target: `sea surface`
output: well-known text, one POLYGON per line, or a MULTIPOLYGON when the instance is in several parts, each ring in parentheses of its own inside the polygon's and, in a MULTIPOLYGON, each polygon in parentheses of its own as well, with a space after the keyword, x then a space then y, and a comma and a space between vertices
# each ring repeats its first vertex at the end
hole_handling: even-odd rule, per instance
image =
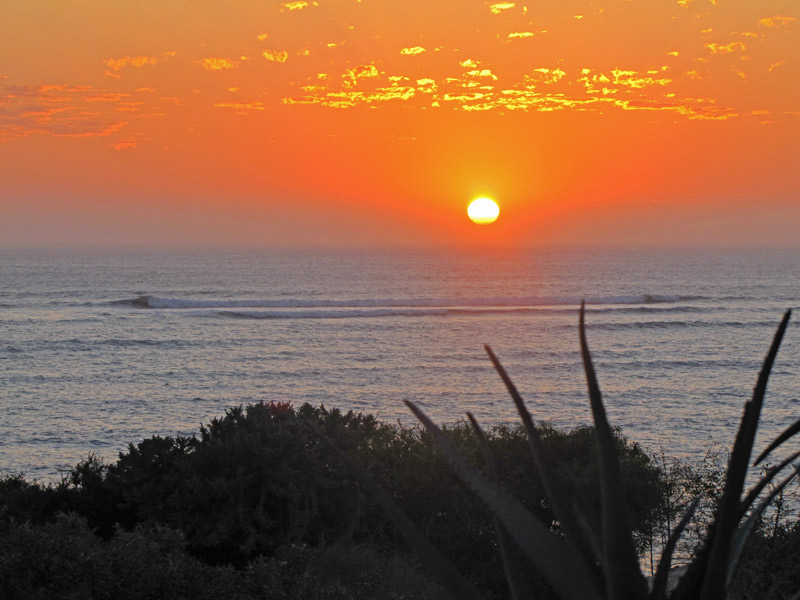
MULTIPOLYGON (((130 443, 154 435, 189 435, 230 406, 272 400, 375 413, 386 421, 414 422, 402 401, 413 400, 438 422, 454 422, 471 410, 485 426, 515 420, 514 408, 482 345, 491 345, 526 399, 535 418, 569 428, 591 421, 578 343, 578 305, 585 298, 588 337, 612 425, 649 449, 692 461, 715 444, 729 444, 783 311, 800 306, 800 251, 796 250, 469 250, 288 250, 0 249, 0 469, 51 482, 91 452, 110 461, 130 443)), ((771 379, 759 437, 767 442, 800 416, 800 313, 789 327, 771 379)))

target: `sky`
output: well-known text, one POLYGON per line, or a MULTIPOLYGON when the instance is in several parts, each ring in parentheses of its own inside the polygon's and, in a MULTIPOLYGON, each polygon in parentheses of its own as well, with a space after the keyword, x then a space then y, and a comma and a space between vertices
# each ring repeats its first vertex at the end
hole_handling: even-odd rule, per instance
POLYGON ((445 244, 692 246, 797 244, 800 230, 800 3, 795 0, 541 0, 526 2, 463 0, 332 0, 273 2, 261 0, 1 0, 0 5, 0 245, 320 245, 343 246, 445 244), (493 225, 475 225, 466 218, 467 203, 477 196, 493 197, 502 209, 493 225))

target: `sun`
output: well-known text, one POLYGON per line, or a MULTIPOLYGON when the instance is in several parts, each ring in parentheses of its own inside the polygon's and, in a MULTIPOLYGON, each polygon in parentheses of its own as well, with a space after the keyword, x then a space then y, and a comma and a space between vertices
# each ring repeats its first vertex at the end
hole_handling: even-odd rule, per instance
POLYGON ((490 224, 497 220, 499 213, 499 206, 495 201, 487 197, 482 197, 474 200, 469 204, 467 211, 469 217, 475 224, 490 224))

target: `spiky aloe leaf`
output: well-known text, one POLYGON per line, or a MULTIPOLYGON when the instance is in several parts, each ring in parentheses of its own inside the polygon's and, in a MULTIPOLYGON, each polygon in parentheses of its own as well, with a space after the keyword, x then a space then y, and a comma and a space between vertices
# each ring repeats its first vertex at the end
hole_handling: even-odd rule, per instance
POLYGON ((599 545, 591 529, 587 526, 588 520, 576 510, 571 496, 567 492, 555 465, 543 443, 523 400, 515 385, 495 354, 489 346, 485 344, 484 348, 512 398, 525 428, 536 467, 556 518, 567 540, 581 555, 588 570, 593 574, 596 584, 602 585, 601 576, 597 571, 597 563, 600 557, 593 552, 599 545))
POLYGON ((800 419, 799 419, 783 432, 758 456, 754 463, 754 467, 762 461, 776 448, 799 432, 800 432, 800 419))
POLYGON ((692 501, 679 522, 671 533, 666 545, 663 550, 655 575, 650 595, 651 600, 662 600, 665 596, 667 588, 673 553, 679 539, 694 513, 700 499, 696 499, 692 501))
POLYGON ((431 544, 384 489, 357 463, 320 431, 310 428, 311 432, 322 440, 326 445, 349 470, 359 483, 369 491, 394 522, 400 532, 428 570, 451 595, 456 600, 466 599, 481 600, 482 596, 474 588, 458 571, 454 565, 431 544))
MULTIPOLYGON (((522 572, 514 564, 514 554, 512 548, 512 539, 493 512, 493 523, 497 536, 503 566, 512 600, 520 600, 525 597, 529 597, 529 592, 522 576, 522 572)), ((467 412, 467 416, 479 442, 479 445, 484 456, 484 460, 490 480, 497 485, 500 481, 495 458, 477 421, 472 413, 467 412)))
POLYGON ((592 584, 592 579, 579 556, 573 548, 558 538, 532 515, 520 502, 503 489, 493 484, 464 460, 450 444, 441 431, 427 416, 410 401, 404 402, 431 434, 454 470, 487 504, 540 574, 564 600, 588 600, 601 598, 598 591, 592 584))
POLYGON ((750 490, 745 498, 741 503, 739 508, 740 514, 740 521, 744 516, 757 497, 769 483, 773 480, 775 476, 800 455, 800 451, 797 451, 776 465, 768 469, 765 474, 754 487, 750 490))
POLYGON ((755 525, 767 507, 775 497, 779 493, 800 473, 800 463, 794 466, 795 471, 776 486, 770 492, 737 530, 732 543, 731 556, 727 566, 726 579, 726 585, 728 585, 732 579, 738 562, 746 542, 753 530, 755 525))
POLYGON ((732 451, 723 492, 712 527, 713 537, 711 541, 710 552, 703 579, 700 600, 712 600, 723 597, 732 539, 735 533, 739 519, 738 509, 766 390, 768 379, 792 311, 788 310, 781 321, 759 375, 751 400, 746 403, 732 451))
POLYGON ((585 326, 585 303, 582 301, 579 320, 579 330, 581 350, 598 445, 601 482, 602 521, 604 568, 606 574, 607 596, 616 600, 639 600, 647 597, 647 583, 639 568, 637 555, 634 544, 619 460, 612 431, 607 419, 599 386, 587 344, 585 326))

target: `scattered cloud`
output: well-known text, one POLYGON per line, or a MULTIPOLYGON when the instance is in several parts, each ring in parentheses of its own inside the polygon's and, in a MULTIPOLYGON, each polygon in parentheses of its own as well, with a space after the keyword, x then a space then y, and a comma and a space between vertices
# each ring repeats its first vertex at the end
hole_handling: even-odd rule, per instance
POLYGON ((532 88, 539 84, 551 84, 560 81, 566 74, 566 72, 559 68, 552 69, 546 68, 538 68, 532 70, 532 73, 524 75, 524 81, 526 88, 532 88))
POLYGON ((315 1, 309 2, 302 0, 298 0, 285 3, 281 4, 281 11, 296 11, 301 10, 307 8, 310 6, 316 7, 320 5, 315 1))
POLYGON ((371 79, 378 78, 380 74, 376 66, 372 64, 367 65, 359 65, 350 69, 346 70, 342 76, 343 86, 349 88, 355 87, 358 84, 359 80, 366 79, 371 79))
POLYGON ((254 101, 248 101, 244 102, 218 102, 213 104, 213 107, 233 110, 239 114, 246 114, 252 111, 262 111, 266 108, 262 102, 254 101))
POLYGON ((527 31, 523 32, 515 32, 507 34, 508 39, 523 39, 532 37, 536 34, 534 32, 527 31))
POLYGON ((400 54, 403 55, 417 55, 422 53, 426 51, 425 47, 416 46, 414 47, 406 47, 401 49, 400 54))
POLYGON ((268 39, 270 37, 268 33, 264 33, 256 36, 258 40, 263 42, 264 41, 268 39))
POLYGON ((743 51, 747 48, 744 43, 736 41, 726 44, 708 43, 704 46, 713 53, 716 54, 723 54, 732 53, 738 51, 743 51))
POLYGON ((796 17, 780 16, 769 17, 763 18, 759 20, 759 25, 766 27, 775 28, 779 28, 784 26, 796 20, 796 17))
POLYGON ((490 11, 494 14, 499 14, 516 6, 516 3, 512 2, 499 2, 489 5, 490 11))
POLYGON ((467 76, 475 78, 486 78, 497 81, 498 77, 489 69, 476 69, 467 72, 467 76))
POLYGON ((132 57, 131 55, 118 58, 110 58, 103 61, 108 67, 115 71, 118 71, 126 66, 141 67, 147 65, 154 65, 158 63, 158 57, 138 56, 132 57))
MULTIPOLYGON (((58 84, 0 86, 0 144, 16 138, 38 135, 81 138, 100 137, 112 137, 124 130, 135 120, 154 117, 163 114, 162 99, 153 98, 154 89, 143 87, 129 93, 119 93, 88 85, 58 84)), ((134 139, 129 133, 125 138, 113 139, 109 144, 115 144, 126 139, 134 139)))
POLYGON ((87 95, 84 98, 86 102, 112 102, 116 103, 120 102, 124 98, 129 97, 129 94, 110 93, 104 92, 106 93, 102 93, 87 95))
POLYGON ((114 142, 110 143, 109 146, 116 150, 121 150, 136 149, 137 145, 136 141, 131 138, 124 138, 114 142))
POLYGON ((779 60, 781 61, 773 62, 768 68, 768 72, 772 72, 776 69, 786 64, 786 60, 779 60))
POLYGON ((267 60, 273 62, 282 63, 286 62, 288 56, 288 52, 284 51, 266 50, 262 54, 267 60))
POLYGON ((109 58, 102 61, 108 68, 105 72, 106 75, 117 78, 120 78, 119 72, 124 68, 129 67, 133 67, 138 68, 146 66, 152 66, 164 61, 176 55, 176 52, 166 52, 158 56, 146 56, 142 55, 136 56, 124 56, 116 58, 109 58))
POLYGON ((338 80, 320 76, 302 88, 305 94, 285 97, 282 101, 285 105, 314 105, 342 109, 363 106, 377 107, 389 103, 426 108, 463 110, 469 112, 492 111, 527 111, 548 112, 564 110, 591 111, 623 110, 628 111, 665 111, 691 119, 724 120, 738 116, 733 108, 717 105, 713 99, 682 98, 673 90, 674 80, 666 75, 669 68, 665 66, 641 71, 630 69, 614 69, 606 73, 586 68, 570 71, 560 67, 542 67, 530 70, 519 82, 509 86, 498 88, 499 78, 490 69, 482 68, 477 60, 467 59, 459 63, 467 71, 460 75, 440 78, 425 77, 412 79, 402 75, 387 75, 372 65, 363 65, 345 71, 338 80), (334 81, 342 81, 336 88, 329 84, 334 81), (574 83, 581 83, 580 89, 574 83))
POLYGON ((200 61, 200 63, 204 69, 212 71, 218 71, 234 69, 238 66, 238 62, 223 58, 205 58, 200 61))

